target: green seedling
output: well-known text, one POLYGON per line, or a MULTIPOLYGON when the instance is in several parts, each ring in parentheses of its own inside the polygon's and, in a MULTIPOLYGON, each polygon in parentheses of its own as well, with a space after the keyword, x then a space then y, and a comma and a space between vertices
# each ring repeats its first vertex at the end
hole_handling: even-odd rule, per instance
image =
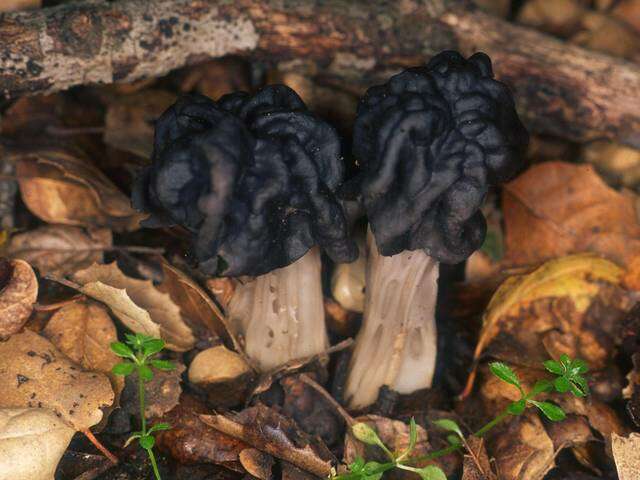
MULTIPOLYGON (((356 423, 351 427, 354 437, 365 444, 378 446, 388 458, 387 462, 366 461, 360 457, 347 466, 347 472, 339 474, 334 473, 329 477, 335 480, 379 480, 385 472, 394 469, 407 470, 416 473, 422 480, 446 480, 446 474, 437 466, 415 467, 416 464, 431 461, 459 450, 467 448, 467 441, 459 425, 454 420, 444 419, 434 421, 435 425, 451 433, 447 438, 449 446, 419 457, 411 456, 417 442, 417 428, 413 417, 409 425, 409 445, 403 452, 392 452, 381 440, 373 428, 364 423, 356 423)), ((516 373, 507 365, 501 362, 493 362, 489 365, 491 373, 504 382, 516 387, 520 394, 520 399, 511 402, 500 414, 471 435, 480 438, 484 436, 498 424, 511 416, 518 416, 523 414, 527 408, 536 408, 547 418, 552 421, 563 421, 566 417, 565 412, 556 404, 535 399, 543 393, 556 392, 562 394, 570 393, 580 398, 588 395, 589 391, 585 375, 588 371, 587 363, 580 359, 572 360, 566 355, 562 355, 559 361, 549 360, 544 362, 545 369, 554 375, 553 379, 538 380, 530 391, 526 392, 516 373)))
POLYGON ((133 374, 137 375, 139 390, 139 400, 141 423, 141 430, 133 433, 125 443, 125 447, 137 439, 139 444, 147 453, 150 459, 156 480, 161 479, 153 449, 155 442, 154 432, 170 429, 170 425, 166 423, 156 423, 148 428, 145 416, 145 383, 153 379, 153 372, 152 367, 160 370, 169 371, 174 369, 175 365, 169 361, 153 358, 163 350, 166 343, 162 340, 137 333, 135 334, 125 334, 126 342, 113 342, 110 346, 113 353, 126 360, 112 367, 112 372, 116 375, 127 376, 133 374))

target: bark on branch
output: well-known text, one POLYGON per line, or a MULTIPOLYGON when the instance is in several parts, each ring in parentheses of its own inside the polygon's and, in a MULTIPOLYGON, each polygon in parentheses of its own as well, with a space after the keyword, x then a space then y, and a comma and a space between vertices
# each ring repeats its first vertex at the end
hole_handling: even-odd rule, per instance
POLYGON ((532 130, 581 141, 608 137, 640 148, 640 66, 565 44, 541 33, 508 23, 472 9, 462 0, 369 0, 365 2, 310 0, 123 0, 115 2, 89 0, 37 11, 0 15, 0 92, 9 97, 27 93, 53 92, 79 84, 121 82, 162 75, 173 69, 209 58, 237 54, 281 64, 315 63, 318 79, 334 82, 359 91, 405 66, 419 64, 441 49, 454 48, 469 54, 479 49, 493 57, 497 77, 511 85, 526 121, 532 130))

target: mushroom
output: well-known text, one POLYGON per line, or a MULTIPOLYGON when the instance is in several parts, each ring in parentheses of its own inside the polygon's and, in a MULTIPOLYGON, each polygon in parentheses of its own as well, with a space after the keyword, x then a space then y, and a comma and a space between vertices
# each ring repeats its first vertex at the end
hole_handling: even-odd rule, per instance
POLYGON ((369 89, 360 103, 354 128, 353 152, 361 167, 356 188, 369 220, 365 310, 362 327, 357 336, 345 389, 345 398, 351 408, 363 408, 375 402, 380 388, 385 385, 403 395, 431 386, 435 368, 437 341, 435 318, 439 263, 455 264, 463 261, 483 243, 487 224, 479 209, 490 186, 510 180, 523 168, 528 135, 516 112, 514 102, 507 86, 493 79, 490 57, 478 52, 468 59, 453 51, 445 51, 435 56, 426 66, 410 68, 393 77, 386 83, 369 89))
POLYGON ((134 207, 151 214, 143 225, 154 227, 179 224, 193 235, 193 255, 200 271, 208 275, 237 277, 254 276, 237 289, 228 311, 244 340, 246 352, 261 370, 269 370, 292 359, 321 353, 327 346, 322 294, 320 248, 335 262, 353 261, 358 253, 356 245, 348 236, 344 210, 334 193, 343 181, 344 170, 339 139, 333 128, 309 112, 297 94, 285 85, 271 85, 252 96, 242 92, 226 95, 216 101, 198 95, 182 97, 158 119, 152 162, 136 179, 132 195, 134 207))

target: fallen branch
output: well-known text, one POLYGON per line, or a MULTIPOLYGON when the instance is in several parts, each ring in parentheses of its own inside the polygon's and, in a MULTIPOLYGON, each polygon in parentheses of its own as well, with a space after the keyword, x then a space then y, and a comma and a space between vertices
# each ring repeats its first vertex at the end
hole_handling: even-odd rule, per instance
POLYGON ((468 54, 480 49, 493 57, 497 76, 512 87, 528 125, 533 131, 552 134, 579 141, 609 138, 640 148, 640 66, 567 44, 535 31, 503 21, 473 9, 463 0, 411 0, 400 2, 372 0, 365 4, 316 0, 238 0, 234 2, 219 0, 122 0, 117 2, 95 1, 71 3, 36 11, 0 15, 0 92, 9 97, 27 93, 53 92, 81 84, 123 82, 163 75, 173 69, 209 58, 233 54, 246 55, 291 69, 312 65, 317 79, 361 92, 365 86, 378 81, 405 66, 421 63, 440 49, 455 48, 468 54))

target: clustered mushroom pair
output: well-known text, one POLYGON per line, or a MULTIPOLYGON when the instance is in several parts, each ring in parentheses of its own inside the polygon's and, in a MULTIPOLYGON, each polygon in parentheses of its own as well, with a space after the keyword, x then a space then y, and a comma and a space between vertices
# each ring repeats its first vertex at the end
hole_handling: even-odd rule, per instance
POLYGON ((341 143, 334 128, 310 112, 295 92, 284 85, 269 85, 254 95, 234 92, 215 101, 202 96, 183 96, 157 121, 152 162, 137 178, 132 198, 135 207, 150 214, 144 225, 150 227, 181 225, 193 235, 193 255, 199 269, 206 275, 246 277, 232 298, 227 312, 244 339, 246 353, 261 369, 270 370, 291 360, 320 353, 328 348, 321 277, 321 250, 335 263, 351 262, 358 257, 340 191, 354 192, 368 217, 366 291, 363 324, 357 336, 346 383, 346 400, 352 409, 373 404, 382 385, 404 394, 431 386, 436 360, 435 312, 439 262, 454 264, 464 261, 484 240, 487 225, 479 209, 489 187, 510 180, 523 168, 528 135, 518 117, 508 87, 493 79, 491 60, 480 52, 467 59, 450 50, 436 55, 426 66, 407 69, 382 85, 371 87, 360 102, 353 130, 353 153, 361 171, 346 183, 341 143))

